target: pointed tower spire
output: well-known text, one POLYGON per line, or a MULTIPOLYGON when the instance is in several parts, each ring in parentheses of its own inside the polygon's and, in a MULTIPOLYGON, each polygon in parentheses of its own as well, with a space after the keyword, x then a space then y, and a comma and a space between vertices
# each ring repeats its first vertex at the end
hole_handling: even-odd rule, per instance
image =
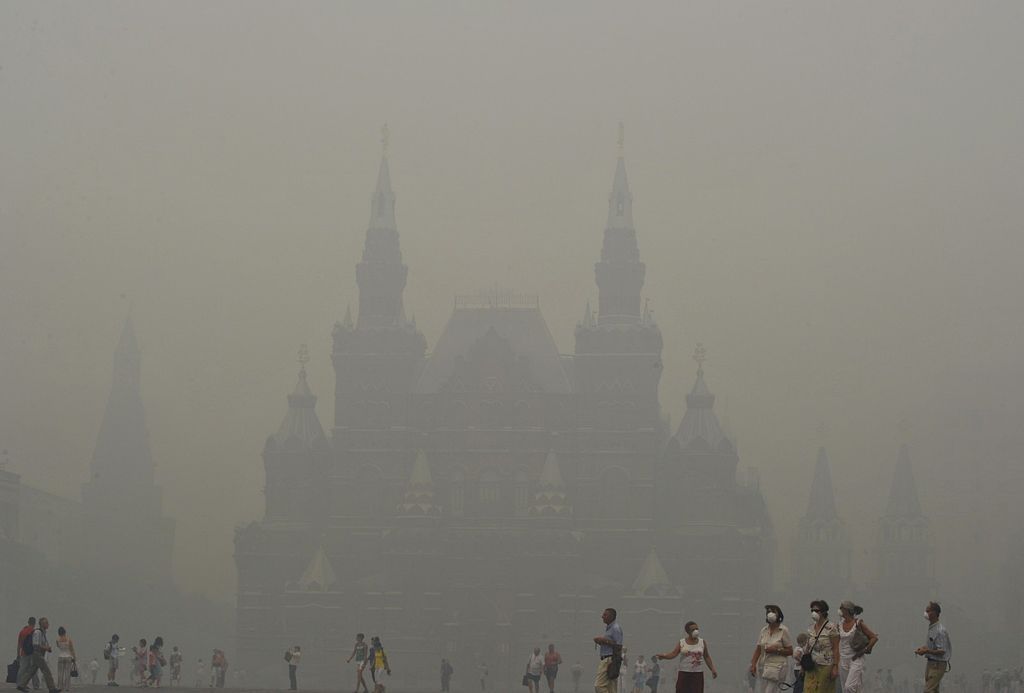
POLYGON ((579 323, 581 327, 588 329, 592 328, 596 326, 590 302, 588 299, 585 307, 585 311, 581 322, 579 323))
POLYGON ((919 518, 923 516, 918 496, 907 444, 900 445, 898 460, 895 467, 885 516, 895 518, 919 518))
POLYGON ((122 507, 133 502, 129 497, 145 498, 147 503, 155 501, 156 506, 145 513, 159 515, 159 493, 154 484, 154 469, 140 388, 140 352, 131 315, 124 322, 113 357, 112 384, 93 455, 90 480, 83 488, 83 501, 98 508, 105 506, 122 507))
POLYGON ((599 289, 598 324, 635 323, 641 320, 641 304, 640 297, 645 275, 645 266, 639 259, 639 252, 633 220, 633 199, 629 187, 623 153, 624 135, 622 124, 620 122, 619 151, 609 201, 608 214, 600 260, 595 267, 597 284, 599 289))
POLYGON ((300 369, 297 381, 292 393, 288 395, 288 410, 277 432, 271 436, 268 442, 280 446, 294 445, 311 446, 318 441, 325 440, 324 432, 315 410, 317 399, 309 387, 305 365, 309 359, 307 345, 301 345, 299 352, 300 369))
POLYGON ((429 463, 424 451, 420 449, 417 453, 403 499, 398 509, 399 515, 410 517, 428 517, 440 515, 441 509, 435 502, 435 495, 429 463))
POLYGON ((530 515, 536 517, 569 517, 572 513, 572 508, 568 501, 557 455, 551 450, 546 457, 533 504, 530 509, 530 515))
POLYGON ((838 519, 828 459, 824 447, 819 447, 817 456, 806 518, 818 521, 829 521, 838 519))
POLYGON ((342 323, 342 327, 351 330, 354 326, 354 321, 352 316, 351 305, 347 305, 345 315, 342 323))
POLYGON ((406 283, 408 268, 403 264, 395 215, 395 196, 392 189, 387 154, 389 139, 389 132, 385 123, 382 133, 383 152, 378 173, 376 188, 372 198, 370 223, 367 230, 362 260, 357 266, 357 282, 359 289, 359 311, 356 326, 392 326, 401 324, 403 314, 403 294, 406 283))

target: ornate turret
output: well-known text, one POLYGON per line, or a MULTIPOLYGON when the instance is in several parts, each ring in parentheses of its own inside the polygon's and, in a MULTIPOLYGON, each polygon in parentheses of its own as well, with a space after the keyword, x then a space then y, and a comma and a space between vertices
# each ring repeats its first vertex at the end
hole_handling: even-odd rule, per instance
POLYGON ((423 450, 419 450, 415 459, 410 477, 401 503, 398 508, 398 515, 408 517, 435 517, 441 515, 441 507, 435 503, 435 494, 429 462, 423 450))
POLYGON ((934 584, 934 562, 928 521, 921 509, 907 446, 902 443, 894 470, 887 504, 880 522, 878 546, 880 582, 895 589, 901 587, 917 587, 927 592, 934 584))
POLYGON ((300 361, 301 365, 297 381, 292 393, 288 395, 288 410, 277 432, 267 439, 267 449, 278 449, 312 447, 327 444, 324 432, 315 410, 317 399, 310 389, 307 379, 305 364, 308 360, 308 353, 304 344, 300 349, 300 361))
POLYGON ((695 382, 686 398, 687 408, 675 435, 675 440, 681 449, 733 452, 734 447, 725 434, 714 411, 715 396, 709 389, 705 382, 703 365, 706 355, 703 345, 698 344, 694 356, 698 366, 695 382))
POLYGON ((547 454, 535 497, 534 502, 529 511, 530 516, 542 518, 566 518, 572 516, 572 507, 568 502, 567 496, 557 456, 552 450, 547 454))

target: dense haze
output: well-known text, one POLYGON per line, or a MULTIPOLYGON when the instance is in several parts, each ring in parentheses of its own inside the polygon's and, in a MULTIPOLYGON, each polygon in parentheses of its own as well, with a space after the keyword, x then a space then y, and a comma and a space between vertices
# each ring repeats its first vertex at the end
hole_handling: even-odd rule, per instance
POLYGON ((262 445, 284 415, 299 343, 309 343, 309 377, 326 428, 333 419, 330 328, 357 299, 355 279, 386 120, 391 130, 390 163, 408 282, 404 302, 433 346, 450 313, 453 295, 495 285, 540 294, 542 310, 561 352, 572 352, 574 325, 597 294, 594 279, 621 120, 641 256, 648 266, 645 291, 665 338, 661 402, 676 426, 695 370, 690 355, 698 341, 708 347, 707 380, 744 465, 758 468, 780 543, 776 564, 780 582, 789 575, 788 541, 806 504, 816 446, 828 446, 839 507, 856 540, 855 579, 869 577, 869 548, 900 441, 909 442, 923 505, 940 537, 987 539, 969 555, 940 543, 939 590, 966 594, 988 586, 986 570, 970 578, 962 558, 995 570, 1019 511, 1021 449, 1024 219, 1024 94, 1020 81, 1024 8, 1019 2, 925 2, 897 3, 254 3, 0 3, 0 444, 25 482, 75 498, 85 478, 110 382, 111 355, 125 316, 132 311, 143 354, 143 396, 166 512, 177 520, 176 579, 182 587, 225 601, 233 596, 232 532, 262 512, 262 445))

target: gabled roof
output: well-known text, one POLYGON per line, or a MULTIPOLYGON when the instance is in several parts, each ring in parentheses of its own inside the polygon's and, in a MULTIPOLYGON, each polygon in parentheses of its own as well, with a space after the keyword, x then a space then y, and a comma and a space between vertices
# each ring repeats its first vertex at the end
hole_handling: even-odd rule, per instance
POLYGON ((300 589, 307 591, 327 592, 338 583, 337 576, 329 559, 322 546, 317 549, 298 582, 300 589))
POLYGON ((530 508, 530 515, 536 517, 569 517, 572 513, 572 508, 568 501, 557 455, 552 450, 547 454, 538 485, 538 491, 535 496, 534 504, 530 508))
POLYGON ((561 357, 537 303, 502 303, 498 301, 488 306, 478 300, 467 307, 456 307, 433 351, 428 358, 414 390, 418 393, 428 394, 439 392, 456 371, 457 363, 466 357, 476 345, 496 344, 495 335, 504 342, 532 387, 547 393, 569 393, 571 389, 569 380, 562 366, 561 357))
POLYGON ((671 583, 667 574, 653 547, 647 555, 633 584, 631 591, 633 595, 642 596, 663 596, 676 593, 676 589, 671 583))
POLYGON ((403 498, 403 502, 399 506, 398 511, 401 516, 436 516, 440 514, 441 508, 435 504, 435 496, 429 462, 424 451, 420 449, 417 454, 403 498))

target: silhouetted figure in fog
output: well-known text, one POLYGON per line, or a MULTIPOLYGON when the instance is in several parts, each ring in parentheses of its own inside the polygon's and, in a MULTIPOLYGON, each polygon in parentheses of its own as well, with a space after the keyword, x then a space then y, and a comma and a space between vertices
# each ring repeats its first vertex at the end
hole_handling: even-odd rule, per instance
POLYGON ((952 652, 952 647, 948 632, 944 625, 940 623, 941 606, 935 601, 928 603, 925 612, 925 616, 929 622, 926 645, 916 649, 915 653, 926 658, 927 662, 926 667, 924 687, 925 693, 938 693, 941 681, 948 668, 952 652))
POLYGON ((684 637, 680 639, 672 650, 666 653, 655 655, 662 660, 679 658, 678 670, 675 693, 704 693, 704 675, 703 670, 706 665, 711 672, 713 678, 718 678, 717 670, 712 659, 706 642, 701 638, 698 623, 689 620, 684 626, 684 637))
MULTIPOLYGON (((20 672, 28 669, 31 664, 31 639, 36 627, 36 617, 28 617, 27 625, 20 630, 18 635, 17 654, 17 659, 19 667, 19 679, 20 677, 20 672)), ((35 675, 32 682, 34 688, 39 689, 39 684, 38 675, 35 675)))
POLYGON ((103 656, 108 661, 107 686, 118 686, 116 679, 121 651, 119 644, 119 635, 115 633, 104 647, 103 656))
POLYGON ((179 650, 178 646, 173 646, 171 654, 169 658, 170 670, 170 684, 172 687, 176 685, 181 686, 181 675, 183 660, 183 655, 179 650))
POLYGON ((451 677, 454 671, 454 670, 450 663, 447 659, 442 659, 440 668, 441 688, 442 693, 448 693, 450 690, 450 685, 451 677))
POLYGON ((95 685, 97 681, 98 673, 100 666, 97 660, 93 658, 88 665, 88 669, 90 673, 90 684, 95 685))
POLYGON ((345 663, 355 661, 356 669, 356 682, 355 693, 359 693, 360 686, 368 693, 368 688, 364 678, 364 671, 368 661, 368 647, 363 633, 356 634, 356 641, 352 652, 345 663))
POLYGON ((205 667, 203 659, 199 658, 197 662, 195 673, 195 678, 194 687, 197 688, 201 687, 204 679, 205 667))
POLYGON ((487 689, 488 679, 489 674, 487 665, 485 663, 481 663, 478 667, 480 686, 481 693, 485 693, 487 689))
POLYGON ((603 634, 593 638, 593 642, 599 646, 599 663, 595 677, 595 693, 617 693, 619 676, 621 672, 622 656, 623 632, 617 621, 617 611, 613 608, 606 608, 602 613, 602 621, 605 625, 605 630, 603 634), (621 670, 611 672, 612 676, 609 675, 609 668, 613 662, 613 657, 621 670))
POLYGON ((660 682, 660 674, 661 668, 660 663, 656 655, 652 655, 650 659, 649 674, 645 683, 652 693, 656 693, 660 682))
POLYGON ((148 673, 148 645, 146 639, 140 639, 137 645, 132 648, 133 658, 132 681, 135 685, 141 686, 145 684, 148 673))
POLYGON ((632 672, 633 686, 633 693, 642 693, 645 686, 648 674, 648 666, 642 654, 637 656, 632 672))
POLYGON ((71 674, 75 665, 76 655, 73 642, 66 630, 64 626, 58 627, 58 636, 54 643, 57 649, 58 656, 57 667, 57 687, 64 691, 69 691, 71 687, 71 674))
POLYGON ((578 660, 570 669, 571 676, 574 688, 574 693, 578 693, 580 681, 582 677, 583 669, 582 665, 578 660))
POLYGON ((378 675, 384 671, 389 677, 391 673, 390 665, 385 651, 378 635, 371 638, 371 646, 368 653, 369 664, 371 673, 371 677, 376 687, 378 683, 378 675))
POLYGON ((297 670, 301 657, 301 650, 299 645, 295 645, 291 650, 287 652, 285 658, 288 663, 288 673, 290 690, 294 691, 298 690, 297 685, 297 670))

